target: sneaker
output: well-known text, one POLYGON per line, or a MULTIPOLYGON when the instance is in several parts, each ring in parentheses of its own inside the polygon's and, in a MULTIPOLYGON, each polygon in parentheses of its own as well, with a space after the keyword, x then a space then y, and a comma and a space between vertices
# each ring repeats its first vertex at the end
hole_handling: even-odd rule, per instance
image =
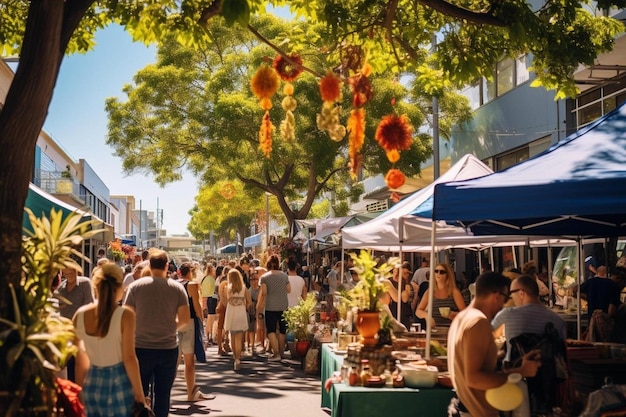
POLYGON ((280 355, 273 355, 275 356, 271 356, 268 360, 270 362, 280 362, 282 359, 280 355))

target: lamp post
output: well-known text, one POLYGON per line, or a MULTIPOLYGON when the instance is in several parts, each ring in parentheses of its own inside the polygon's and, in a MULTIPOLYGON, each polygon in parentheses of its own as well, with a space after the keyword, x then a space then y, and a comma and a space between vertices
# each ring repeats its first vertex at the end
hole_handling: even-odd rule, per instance
POLYGON ((266 199, 266 249, 269 249, 270 243, 270 221, 269 200, 270 194, 271 193, 267 192, 265 193, 266 199))

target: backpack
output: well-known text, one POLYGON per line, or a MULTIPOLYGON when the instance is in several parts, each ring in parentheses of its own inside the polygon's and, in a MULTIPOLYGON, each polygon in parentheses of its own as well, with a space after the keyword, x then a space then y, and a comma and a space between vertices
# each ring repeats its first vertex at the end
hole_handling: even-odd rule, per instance
POLYGON ((511 351, 511 363, 521 363, 521 359, 527 352, 538 349, 541 353, 541 364, 535 377, 527 378, 528 390, 531 410, 536 413, 542 413, 551 412, 553 408, 559 404, 559 384, 563 383, 568 379, 567 349, 566 344, 552 322, 547 322, 543 334, 525 333, 510 339, 511 351))

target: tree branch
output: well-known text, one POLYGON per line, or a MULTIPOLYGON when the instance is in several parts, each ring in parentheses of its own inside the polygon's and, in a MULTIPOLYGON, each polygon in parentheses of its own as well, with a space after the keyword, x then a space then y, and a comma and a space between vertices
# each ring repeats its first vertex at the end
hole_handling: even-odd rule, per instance
POLYGON ((280 55, 291 65, 300 68, 305 71, 306 71, 319 78, 323 78, 324 74, 321 74, 316 71, 298 63, 292 60, 282 49, 275 45, 268 39, 263 36, 259 31, 248 23, 247 27, 249 31, 253 33, 256 37, 280 55))
POLYGON ((476 12, 450 3, 444 0, 418 0, 418 2, 439 12, 447 16, 458 19, 466 20, 466 21, 478 24, 484 24, 493 26, 506 27, 506 23, 496 17, 491 12, 476 12))

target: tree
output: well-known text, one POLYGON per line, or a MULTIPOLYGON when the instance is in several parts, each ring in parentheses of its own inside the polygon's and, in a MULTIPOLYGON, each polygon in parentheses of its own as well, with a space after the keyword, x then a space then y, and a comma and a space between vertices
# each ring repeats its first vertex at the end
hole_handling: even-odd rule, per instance
MULTIPOLYGON (((147 171, 162 183, 180 178, 180 172, 171 168, 187 166, 207 184, 214 184, 223 179, 239 180, 257 193, 268 192, 275 196, 290 226, 294 220, 306 218, 314 201, 324 190, 345 190, 348 179, 347 140, 336 142, 319 129, 315 121, 322 105, 317 78, 309 73, 302 74, 293 84, 298 105, 295 111, 295 139, 291 141, 284 139, 277 128, 274 134, 271 154, 267 158, 259 147, 258 134, 263 112, 250 88, 250 79, 258 67, 274 57, 275 52, 251 34, 227 27, 220 21, 210 21, 206 29, 211 35, 211 43, 195 49, 182 47, 172 39, 165 40, 158 49, 157 62, 138 72, 134 78, 134 85, 126 86, 127 101, 110 98, 105 105, 110 118, 108 142, 123 160, 125 171, 147 171)), ((362 164, 369 174, 385 173, 391 165, 383 151, 373 140, 376 125, 382 116, 395 111, 408 114, 412 122, 419 127, 426 118, 420 102, 408 96, 408 89, 388 77, 373 77, 374 98, 367 106, 367 131, 362 164)), ((280 44, 303 57, 304 64, 315 74, 324 73, 326 63, 316 52, 326 46, 315 41, 320 27, 302 23, 297 26, 270 16, 252 19, 254 27, 273 36, 266 37, 269 44, 280 44)), ((420 165, 430 154, 430 136, 418 135, 396 166, 409 175, 418 174, 420 165)), ((279 93, 274 96, 270 115, 276 126, 286 115, 280 104, 285 95, 279 93)), ((350 108, 351 96, 345 86, 342 120, 350 108)), ((467 103, 461 114, 470 115, 467 103)))
MULTIPOLYGON (((490 72, 489 67, 503 53, 516 54, 529 51, 535 55, 534 66, 539 75, 538 81, 550 88, 562 87, 564 93, 573 94, 571 75, 578 63, 591 64, 600 52, 611 50, 614 37, 623 25, 612 19, 587 13, 582 8, 588 1, 548 2, 532 11, 524 0, 466 0, 461 7, 442 0, 333 0, 329 1, 293 0, 275 2, 290 5, 303 16, 326 23, 329 29, 325 35, 331 37, 337 46, 354 42, 381 52, 371 60, 378 72, 409 62, 416 73, 431 80, 428 84, 436 87, 447 75, 456 84, 490 72), (424 46, 437 31, 445 36, 434 58, 442 67, 430 68, 424 46)), ((262 0, 206 0, 133 2, 80 0, 51 1, 7 0, 0 3, 0 46, 3 56, 19 54, 20 62, 0 114, 0 145, 4 157, 0 170, 0 316, 12 318, 7 283, 17 284, 20 276, 20 240, 23 209, 32 172, 36 142, 44 122, 62 59, 65 53, 86 52, 92 46, 94 32, 114 21, 125 27, 137 41, 155 42, 171 32, 182 42, 192 44, 206 38, 204 23, 221 13, 231 22, 237 21, 245 25, 251 12, 256 13, 266 3, 262 0)), ((626 6, 625 0, 600 0, 597 7, 626 6)), ((339 62, 339 50, 328 48, 328 62, 339 62)))

